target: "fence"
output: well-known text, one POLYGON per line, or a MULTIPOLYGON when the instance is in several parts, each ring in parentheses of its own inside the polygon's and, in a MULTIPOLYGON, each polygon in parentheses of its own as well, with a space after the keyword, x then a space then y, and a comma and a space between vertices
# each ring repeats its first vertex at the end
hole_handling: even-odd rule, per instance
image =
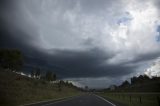
POLYGON ((123 102, 127 104, 132 105, 132 104, 135 105, 150 106, 148 105, 153 106, 160 106, 160 93, 106 93, 105 96, 118 101, 123 102))

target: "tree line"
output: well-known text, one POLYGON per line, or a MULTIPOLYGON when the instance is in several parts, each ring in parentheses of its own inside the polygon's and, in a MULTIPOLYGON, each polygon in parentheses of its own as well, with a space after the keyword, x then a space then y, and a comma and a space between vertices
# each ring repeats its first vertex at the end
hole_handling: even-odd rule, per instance
POLYGON ((55 81, 57 78, 56 74, 50 71, 48 71, 44 74, 41 74, 41 69, 40 68, 36 68, 30 72, 32 73, 30 74, 32 78, 41 79, 43 79, 49 81, 55 81))
POLYGON ((143 84, 151 82, 156 82, 160 81, 160 77, 156 76, 153 76, 151 79, 149 76, 145 75, 140 75, 138 76, 132 76, 134 77, 130 78, 130 82, 127 81, 127 80, 123 82, 122 83, 119 87, 126 87, 133 86, 141 84, 143 84))
MULTIPOLYGON (((24 57, 21 51, 17 49, 11 49, 1 48, 0 51, 0 67, 4 69, 8 69, 12 71, 18 72, 21 71, 22 67, 23 69, 24 61, 24 57)), ((32 70, 31 73, 30 72, 32 78, 43 79, 47 80, 48 81, 55 81, 57 77, 56 74, 50 71, 48 71, 47 70, 46 75, 42 75, 41 73, 41 69, 39 68, 35 68, 35 70, 32 70)))
POLYGON ((104 90, 108 91, 159 91, 160 87, 159 85, 160 83, 160 77, 156 76, 154 76, 150 78, 149 76, 145 75, 141 75, 137 76, 132 76, 134 77, 130 78, 130 81, 125 80, 125 81, 122 82, 119 86, 115 85, 112 85, 108 88, 104 90))

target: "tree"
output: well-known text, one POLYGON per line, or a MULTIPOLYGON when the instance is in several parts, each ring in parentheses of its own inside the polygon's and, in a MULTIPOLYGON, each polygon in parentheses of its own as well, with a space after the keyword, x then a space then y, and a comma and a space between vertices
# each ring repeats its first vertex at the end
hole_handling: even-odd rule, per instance
POLYGON ((121 87, 129 87, 130 85, 130 84, 127 80, 123 82, 120 86, 121 87))
POLYGON ((56 74, 52 73, 54 72, 48 71, 47 70, 46 76, 46 80, 49 81, 55 81, 56 79, 56 74))
POLYGON ((52 77, 51 79, 51 74, 53 74, 49 71, 47 71, 46 74, 46 79, 47 81, 51 81, 52 77))
POLYGON ((136 78, 135 76, 131 78, 131 83, 132 85, 136 83, 137 81, 137 76, 136 78))
POLYGON ((40 77, 40 68, 36 68, 35 77, 39 79, 40 77))
POLYGON ((13 71, 20 71, 21 67, 22 69, 23 63, 23 58, 22 54, 19 50, 15 49, 0 49, 0 66, 3 68, 7 68, 13 71))
POLYGON ((132 76, 131 81, 132 86, 134 84, 138 84, 147 82, 151 79, 146 75, 141 75, 137 77, 133 77, 132 76))
POLYGON ((34 78, 35 74, 35 73, 32 69, 31 73, 31 77, 34 78))

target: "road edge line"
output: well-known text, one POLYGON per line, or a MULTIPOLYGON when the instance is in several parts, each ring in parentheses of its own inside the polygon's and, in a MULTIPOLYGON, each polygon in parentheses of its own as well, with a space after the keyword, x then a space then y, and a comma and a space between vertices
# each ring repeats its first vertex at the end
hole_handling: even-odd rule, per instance
POLYGON ((115 104, 102 97, 95 94, 94 95, 101 99, 105 101, 113 106, 117 106, 115 104))
POLYGON ((54 104, 61 102, 67 101, 75 97, 70 97, 68 98, 67 98, 53 102, 46 104, 45 104, 41 106, 46 106, 54 104))
POLYGON ((66 99, 72 98, 77 96, 81 96, 80 95, 76 95, 74 96, 70 96, 62 98, 54 99, 50 100, 46 100, 45 102, 45 100, 37 102, 27 104, 21 105, 19 106, 27 106, 37 104, 43 103, 52 102, 52 101, 55 102, 62 101, 66 99))

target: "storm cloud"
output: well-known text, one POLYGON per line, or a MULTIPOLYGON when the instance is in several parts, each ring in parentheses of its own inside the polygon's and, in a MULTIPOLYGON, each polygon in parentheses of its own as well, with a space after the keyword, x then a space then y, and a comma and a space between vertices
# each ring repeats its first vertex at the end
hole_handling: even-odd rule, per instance
POLYGON ((160 41, 156 39, 160 37, 159 25, 160 27, 159 0, 146 0, 142 2, 138 0, 125 0, 127 1, 119 0, 67 0, 69 1, 61 0, 11 0, 13 1, 5 0, 0 0, 0 48, 18 48, 25 54, 25 67, 33 67, 38 66, 42 68, 54 71, 61 79, 70 79, 91 87, 106 87, 111 84, 118 83, 138 73, 143 73, 147 66, 157 59, 160 55, 160 41), (107 82, 104 84, 101 82, 107 82))

